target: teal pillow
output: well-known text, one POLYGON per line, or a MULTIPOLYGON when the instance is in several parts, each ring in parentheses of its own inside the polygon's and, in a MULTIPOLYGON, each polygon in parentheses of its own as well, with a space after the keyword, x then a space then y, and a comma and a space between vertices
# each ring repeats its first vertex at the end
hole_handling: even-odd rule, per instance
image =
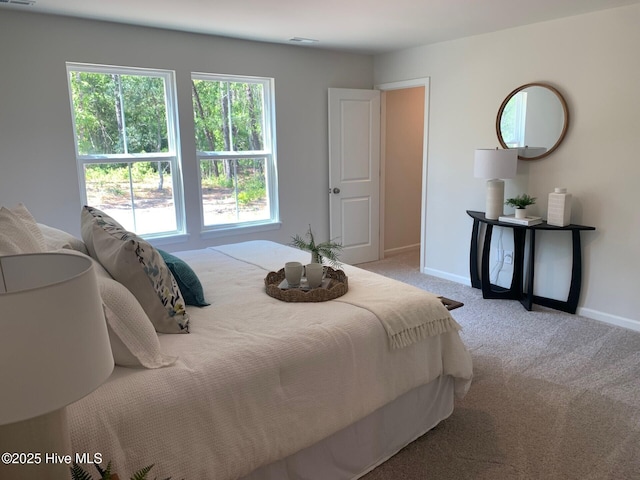
POLYGON ((199 307, 211 305, 204 298, 203 288, 196 274, 184 261, 173 255, 158 248, 158 250, 175 279, 186 304, 199 307))

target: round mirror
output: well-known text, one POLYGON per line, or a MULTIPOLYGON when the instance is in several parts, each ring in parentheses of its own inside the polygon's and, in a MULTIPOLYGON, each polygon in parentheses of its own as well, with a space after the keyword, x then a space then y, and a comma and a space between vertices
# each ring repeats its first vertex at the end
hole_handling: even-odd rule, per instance
POLYGON ((540 83, 532 83, 521 86, 510 93, 502 103, 498 112, 496 123, 496 130, 499 141, 503 148, 518 148, 518 158, 524 160, 535 160, 548 156, 558 147, 565 135, 569 120, 567 105, 565 100, 558 90, 548 85, 540 83))

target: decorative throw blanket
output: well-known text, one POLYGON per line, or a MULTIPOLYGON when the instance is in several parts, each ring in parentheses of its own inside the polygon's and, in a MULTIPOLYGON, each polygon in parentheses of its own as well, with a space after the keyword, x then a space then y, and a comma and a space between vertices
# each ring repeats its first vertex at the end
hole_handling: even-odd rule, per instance
MULTIPOLYGON (((368 310, 376 316, 386 330, 390 346, 393 349, 405 347, 431 336, 435 336, 451 331, 458 331, 462 329, 437 296, 413 286, 348 265, 343 265, 342 268, 350 279, 348 292, 334 301, 350 304, 368 310)), ((260 252, 257 256, 255 250, 248 259, 246 245, 231 244, 220 247, 209 247, 235 259, 262 268, 267 272, 278 270, 284 266, 273 262, 277 258, 282 258, 281 248, 288 252, 290 248, 273 244, 273 251, 260 252)), ((305 252, 299 252, 303 257, 309 255, 305 252)), ((303 258, 291 258, 304 262, 303 258)))
MULTIPOLYGON (((349 282, 349 292, 335 301, 343 302, 366 309, 374 314, 383 325, 387 333, 391 348, 402 348, 431 336, 435 336, 454 330, 458 331, 462 328, 452 317, 449 312, 436 295, 398 281, 358 269, 358 282, 349 282)), ((349 270, 354 267, 344 266, 347 276, 349 270)))

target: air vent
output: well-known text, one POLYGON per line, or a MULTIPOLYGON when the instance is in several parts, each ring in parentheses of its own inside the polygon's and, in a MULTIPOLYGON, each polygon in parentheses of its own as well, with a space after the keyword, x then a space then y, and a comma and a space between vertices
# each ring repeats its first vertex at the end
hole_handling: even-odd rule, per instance
POLYGON ((0 0, 0 4, 10 4, 24 6, 32 6, 36 4, 35 0, 0 0))

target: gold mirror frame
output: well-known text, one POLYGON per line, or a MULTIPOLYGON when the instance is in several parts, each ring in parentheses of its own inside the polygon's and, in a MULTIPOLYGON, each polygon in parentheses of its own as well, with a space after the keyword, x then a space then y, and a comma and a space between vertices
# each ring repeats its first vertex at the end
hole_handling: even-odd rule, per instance
POLYGON ((501 121, 504 110, 510 100, 518 93, 530 87, 542 87, 554 93, 561 105, 564 115, 564 120, 562 130, 556 142, 541 155, 530 157, 526 157, 518 155, 518 159, 525 160, 537 160, 546 157, 556 150, 564 138, 569 124, 569 114, 567 104, 563 96, 556 88, 544 83, 530 83, 521 86, 512 91, 505 99, 502 103, 498 111, 496 122, 496 131, 499 142, 503 148, 514 148, 512 147, 508 147, 504 141, 501 130, 501 121))

